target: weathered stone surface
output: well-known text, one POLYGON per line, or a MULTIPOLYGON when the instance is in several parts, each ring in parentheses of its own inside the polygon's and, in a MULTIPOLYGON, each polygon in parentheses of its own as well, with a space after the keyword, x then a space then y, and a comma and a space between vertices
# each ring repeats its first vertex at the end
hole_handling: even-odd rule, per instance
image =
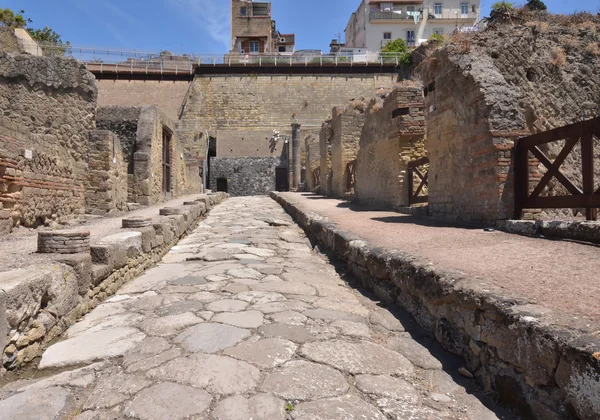
POLYGON ((116 328, 81 335, 58 343, 53 345, 46 350, 43 355, 39 367, 41 369, 87 363, 97 360, 120 356, 132 349, 145 338, 144 334, 133 328, 116 328))
POLYGON ((224 299, 220 300, 214 301, 206 305, 206 310, 217 312, 236 312, 243 311, 248 305, 248 303, 242 301, 230 299, 224 299))
POLYGON ((203 322, 202 319, 189 312, 157 318, 147 319, 140 324, 140 328, 147 334, 151 336, 170 336, 176 334, 180 329, 203 322))
POLYGON ((379 374, 402 375, 410 375, 414 372, 414 368, 410 362, 404 357, 379 345, 364 341, 356 343, 340 340, 331 340, 323 342, 314 342, 305 344, 301 349, 301 354, 306 357, 316 362, 327 364, 341 370, 354 374, 379 374))
POLYGON ((414 386, 405 380, 388 376, 360 375, 356 377, 356 388, 365 393, 377 397, 383 397, 408 402, 412 404, 418 404, 419 396, 414 386))
POLYGON ((366 324, 358 322, 354 322, 345 320, 337 320, 332 323, 331 326, 339 330, 341 334, 351 336, 365 338, 367 339, 371 337, 371 332, 369 328, 366 324))
POLYGON ((315 289, 305 284, 301 283, 290 282, 282 281, 272 281, 250 286, 252 290, 268 292, 274 292, 282 294, 305 295, 311 296, 316 295, 315 289))
POLYGON ((314 340, 315 338, 311 332, 306 328, 304 326, 288 324, 268 324, 259 328, 259 332, 266 337, 271 337, 282 338, 302 344, 306 342, 314 340))
POLYGON ((299 301, 282 301, 280 302, 272 302, 261 304, 253 305, 250 309, 258 310, 266 314, 270 314, 279 312, 290 311, 303 311, 310 307, 309 305, 303 302, 299 301))
POLYGON ((147 373, 148 377, 165 381, 173 381, 190 385, 194 387, 206 389, 212 394, 228 395, 249 392, 255 388, 260 377, 260 371, 250 364, 227 357, 212 355, 197 354, 187 357, 180 357, 157 368, 151 370, 147 373))
POLYGON ((269 316, 274 323, 288 324, 297 325, 303 325, 307 321, 307 317, 297 312, 291 311, 285 311, 283 312, 275 313, 269 316))
POLYGON ((324 309, 310 309, 303 312, 303 316, 304 315, 310 318, 316 319, 327 320, 325 321, 334 320, 344 320, 356 322, 366 322, 365 318, 361 317, 361 316, 344 312, 330 310, 324 309))
POLYGON ((335 398, 330 398, 299 404, 292 413, 292 419, 297 420, 355 420, 362 419, 385 420, 386 418, 377 408, 356 396, 352 395, 346 395, 335 398))
POLYGON ((159 420, 170 419, 177 420, 190 418, 190 416, 200 416, 209 409, 212 399, 211 395, 205 391, 174 383, 160 383, 142 391, 126 406, 124 411, 128 417, 137 418, 144 420, 159 420))
POLYGON ((195 352, 214 353, 226 348, 232 346, 250 336, 250 331, 225 324, 207 323, 203 323, 189 328, 177 336, 174 341, 179 344, 188 351, 195 352))
POLYGON ((262 313, 258 311, 243 311, 245 312, 227 313, 220 313, 213 317, 212 321, 231 325, 242 328, 257 328, 263 325, 264 317, 262 313))
POLYGON ((381 411, 390 418, 396 420, 402 420, 406 419, 417 420, 438 420, 442 418, 441 413, 428 407, 415 405, 405 401, 386 398, 379 398, 376 402, 381 411))
POLYGON ((259 304, 272 302, 283 301, 287 300, 283 295, 279 293, 258 291, 247 291, 236 295, 236 298, 252 304, 259 304))
POLYGON ((267 394, 258 394, 248 399, 240 395, 236 395, 232 397, 222 400, 216 407, 212 414, 214 418, 221 420, 245 420, 249 419, 260 420, 283 420, 285 417, 285 402, 277 398, 267 394))
POLYGON ((254 342, 248 342, 240 344, 235 347, 224 350, 223 354, 251 363, 263 369, 273 368, 286 362, 293 356, 298 346, 291 341, 274 338, 268 338, 254 342))
POLYGON ((0 416, 5 419, 34 420, 53 420, 57 418, 65 406, 70 392, 62 388, 56 387, 38 390, 31 390, 17 394, 0 402, 0 416))
POLYGON ((102 377, 85 403, 83 409, 90 409, 109 408, 128 400, 142 389, 151 384, 150 381, 141 376, 118 373, 114 374, 110 374, 102 377))
POLYGON ((399 320, 391 313, 388 310, 383 309, 374 311, 370 314, 369 321, 374 324, 378 325, 390 331, 401 332, 405 331, 405 329, 400 320, 399 320))
POLYGON ((63 372, 53 376, 41 380, 25 386, 18 389, 19 392, 37 389, 43 389, 58 386, 70 386, 80 388, 85 388, 92 384, 96 378, 96 371, 101 369, 103 367, 103 363, 97 363, 70 371, 63 372))
POLYGON ((263 391, 272 393, 288 400, 309 400, 341 395, 348 390, 349 384, 340 372, 329 367, 301 360, 296 361, 290 361, 283 366, 274 370, 271 374, 266 377, 261 387, 263 391))
POLYGON ((392 337, 386 342, 386 347, 398 352, 411 361, 414 365, 424 369, 442 369, 442 363, 431 354, 428 349, 417 342, 413 339, 408 337, 392 337))

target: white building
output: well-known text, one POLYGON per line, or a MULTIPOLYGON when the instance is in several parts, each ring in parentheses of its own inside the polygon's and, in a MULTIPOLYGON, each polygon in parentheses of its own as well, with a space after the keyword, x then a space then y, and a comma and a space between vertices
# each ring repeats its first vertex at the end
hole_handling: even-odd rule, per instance
POLYGON ((378 51, 389 42, 398 38, 404 39, 409 46, 417 46, 428 39, 433 33, 448 34, 457 29, 464 30, 470 30, 480 19, 480 0, 389 0, 385 1, 373 0, 361 0, 361 4, 351 17, 345 30, 346 48, 365 48, 369 51, 378 51))

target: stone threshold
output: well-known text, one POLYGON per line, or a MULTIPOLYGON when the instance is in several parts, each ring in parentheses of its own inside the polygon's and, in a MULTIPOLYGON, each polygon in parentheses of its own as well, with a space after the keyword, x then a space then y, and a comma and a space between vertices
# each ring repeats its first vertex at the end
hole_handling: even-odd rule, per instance
POLYGON ((594 244, 600 244, 600 222, 586 221, 545 221, 523 220, 505 220, 496 222, 496 228, 504 232, 526 236, 544 237, 552 239, 562 239, 593 243, 594 244))
POLYGON ((146 228, 123 229, 118 233, 99 238, 92 238, 90 252, 74 254, 52 254, 55 263, 29 267, 0 273, 0 349, 4 349, 0 376, 8 369, 12 370, 20 368, 38 358, 47 347, 80 318, 118 291, 120 287, 156 264, 181 239, 197 227, 203 216, 229 196, 224 193, 215 193, 198 197, 194 202, 185 202, 183 206, 168 207, 167 215, 154 217, 146 228))
POLYGON ((373 246, 351 232, 340 229, 326 217, 307 211, 288 201, 281 194, 271 193, 271 197, 281 205, 307 233, 309 238, 324 247, 346 263, 349 272, 355 276, 384 303, 398 303, 447 350, 463 359, 468 370, 485 389, 496 392, 502 401, 521 410, 529 417, 541 420, 578 418, 588 420, 600 418, 600 326, 587 323, 570 315, 535 304, 506 290, 485 283, 485 279, 469 277, 462 273, 439 266, 401 250, 373 246))

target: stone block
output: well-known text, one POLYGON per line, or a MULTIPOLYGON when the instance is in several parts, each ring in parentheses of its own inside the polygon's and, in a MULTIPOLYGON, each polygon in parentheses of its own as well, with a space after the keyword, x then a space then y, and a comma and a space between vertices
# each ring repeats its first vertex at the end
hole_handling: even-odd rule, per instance
POLYGON ((153 220, 153 227, 157 235, 163 237, 163 243, 169 243, 173 240, 175 236, 174 231, 175 220, 167 217, 161 217, 153 220))
POLYGON ((90 230, 62 230, 58 231, 38 232, 38 253, 44 253, 72 254, 89 252, 90 248, 90 230))
POLYGON ((0 356, 2 355, 6 346, 7 342, 8 329, 6 301, 6 293, 0 290, 0 356))
POLYGON ((206 212, 207 211, 209 211, 212 207, 210 199, 208 196, 204 196, 206 197, 202 197, 195 200, 196 201, 205 205, 206 212))
POLYGON ((135 230, 140 233, 141 233, 142 249, 144 253, 150 252, 155 242, 156 236, 156 230, 152 227, 144 227, 135 230))
POLYGON ((137 257, 142 251, 142 234, 139 232, 122 232, 101 238, 98 242, 91 247, 92 260, 94 264, 106 264, 110 266, 114 269, 119 269, 125 266, 128 259, 137 257))
POLYGON ((141 217, 137 217, 133 216, 135 217, 131 217, 123 219, 122 220, 122 228, 130 228, 135 229, 140 228, 147 227, 152 225, 152 219, 150 218, 141 217))
POLYGON ((92 264, 92 282, 93 286, 97 286, 111 274, 112 270, 110 265, 106 264, 92 264))
POLYGON ((173 220, 174 222, 174 228, 175 226, 174 232, 176 237, 180 237, 186 230, 186 221, 183 215, 179 214, 177 215, 168 216, 168 218, 173 220))
POLYGON ((159 210, 159 215, 163 216, 167 216, 174 215, 182 214, 183 210, 179 208, 167 207, 166 207, 159 210))
POLYGON ((535 221, 519 220, 502 220, 496 222, 496 229, 509 233, 517 234, 527 236, 533 236, 540 233, 540 227, 539 223, 535 221))
POLYGON ((63 263, 71 267, 74 271, 78 279, 78 292, 80 296, 84 296, 90 288, 92 281, 92 258, 90 254, 75 254, 59 258, 57 262, 63 263))
POLYGON ((561 221, 544 221, 539 223, 543 235, 551 237, 566 239, 577 240, 599 244, 600 244, 600 222, 583 222, 561 221))

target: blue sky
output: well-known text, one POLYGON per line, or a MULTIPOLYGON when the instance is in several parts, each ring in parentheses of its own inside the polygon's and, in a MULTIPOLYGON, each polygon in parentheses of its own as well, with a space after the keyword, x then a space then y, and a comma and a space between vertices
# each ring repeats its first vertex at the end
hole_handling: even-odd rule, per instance
MULTIPOLYGON (((225 52, 229 43, 229 0, 11 0, 0 0, 0 6, 17 10, 24 9, 28 17, 34 20, 33 27, 50 26, 74 45, 111 47, 153 51, 167 49, 175 53, 188 52, 225 52)), ((297 49, 321 49, 328 52, 329 42, 339 34, 343 37, 343 31, 351 13, 356 9, 361 0, 272 0, 274 17, 281 32, 296 34, 297 49)), ((552 13, 571 13, 577 11, 600 11, 600 0, 544 0, 552 13)), ((490 6, 493 0, 482 0, 482 15, 489 15, 490 6)))

